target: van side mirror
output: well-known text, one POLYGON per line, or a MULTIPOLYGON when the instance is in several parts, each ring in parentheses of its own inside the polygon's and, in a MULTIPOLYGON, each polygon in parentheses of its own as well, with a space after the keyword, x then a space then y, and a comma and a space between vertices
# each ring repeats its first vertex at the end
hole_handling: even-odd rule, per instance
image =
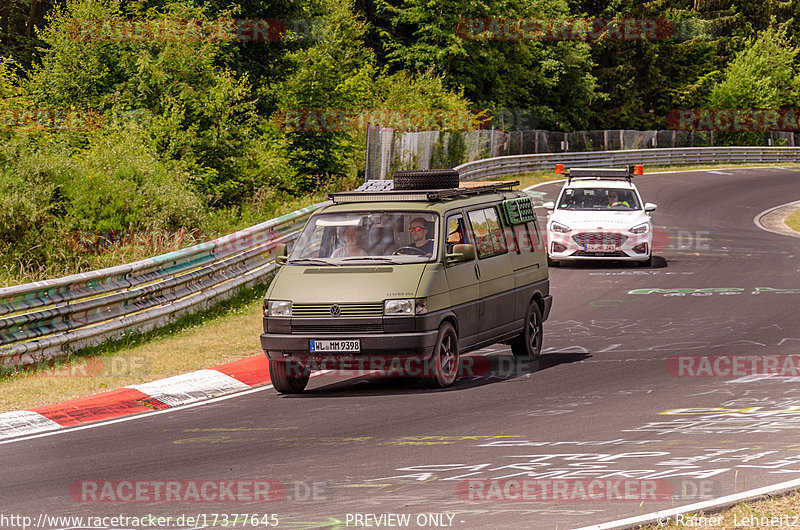
POLYGON ((275 260, 276 264, 281 265, 286 264, 288 255, 286 243, 278 243, 275 247, 275 260))
POLYGON ((555 203, 551 201, 550 202, 546 202, 542 204, 542 208, 543 207, 549 211, 551 211, 555 209, 555 203))
POLYGON ((455 244, 452 249, 452 253, 447 254, 445 257, 447 263, 453 263, 471 261, 475 259, 475 247, 470 244, 455 244))
POLYGON ((644 210, 647 212, 651 212, 656 210, 657 206, 656 204, 647 202, 644 206, 644 210))

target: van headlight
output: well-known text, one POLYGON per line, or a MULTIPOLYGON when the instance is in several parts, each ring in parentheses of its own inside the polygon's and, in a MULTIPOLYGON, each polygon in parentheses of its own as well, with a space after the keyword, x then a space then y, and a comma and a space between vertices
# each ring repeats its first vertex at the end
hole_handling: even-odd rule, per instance
POLYGON ((270 300, 265 300, 263 308, 265 316, 275 317, 277 316, 282 317, 291 316, 292 310, 292 301, 270 300))
POLYGON ((550 226, 551 230, 555 232, 566 233, 570 232, 571 230, 572 229, 567 226, 557 222, 552 222, 550 226))
POLYGON ((641 224, 629 229, 629 232, 636 234, 643 234, 648 232, 649 231, 649 227, 648 223, 643 223, 641 224))
POLYGON ((400 299, 384 300, 384 315, 417 315, 427 313, 427 298, 419 298, 417 299, 400 299))

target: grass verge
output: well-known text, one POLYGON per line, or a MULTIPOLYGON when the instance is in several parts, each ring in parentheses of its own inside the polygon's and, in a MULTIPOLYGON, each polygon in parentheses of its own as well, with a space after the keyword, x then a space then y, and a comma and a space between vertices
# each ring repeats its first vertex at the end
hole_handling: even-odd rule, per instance
POLYGON ((800 232, 800 209, 797 209, 785 218, 784 223, 792 229, 796 231, 800 232))
POLYGON ((793 524, 794 518, 800 516, 800 492, 792 492, 784 495, 764 498, 758 500, 740 503, 726 510, 715 512, 701 512, 683 514, 682 518, 674 516, 663 524, 646 525, 639 527, 646 530, 689 528, 741 529, 746 528, 768 528, 779 529, 798 527, 798 522, 793 524))
POLYGON ((262 298, 266 289, 263 285, 242 290, 235 296, 206 311, 181 317, 175 322, 162 328, 143 333, 133 333, 99 346, 81 350, 64 359, 19 370, 7 371, 0 376, 0 412, 23 409, 60 402, 130 385, 143 383, 217 365, 262 353, 258 341, 262 325, 261 314, 262 298))

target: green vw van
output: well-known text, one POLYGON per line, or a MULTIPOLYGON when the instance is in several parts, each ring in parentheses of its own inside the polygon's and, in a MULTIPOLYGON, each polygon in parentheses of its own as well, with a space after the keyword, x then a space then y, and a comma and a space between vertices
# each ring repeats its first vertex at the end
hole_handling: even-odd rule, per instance
POLYGON ((281 393, 303 392, 312 370, 328 368, 372 369, 391 365, 441 388, 452 384, 459 372, 459 355, 499 341, 509 344, 514 355, 537 358, 542 346, 542 326, 551 308, 546 252, 530 196, 513 188, 518 182, 459 182, 455 170, 399 172, 393 181, 369 181, 354 191, 330 194, 331 204, 318 209, 310 218, 288 255, 284 246, 277 251, 280 266, 266 294, 261 345, 268 358, 272 384, 281 393))

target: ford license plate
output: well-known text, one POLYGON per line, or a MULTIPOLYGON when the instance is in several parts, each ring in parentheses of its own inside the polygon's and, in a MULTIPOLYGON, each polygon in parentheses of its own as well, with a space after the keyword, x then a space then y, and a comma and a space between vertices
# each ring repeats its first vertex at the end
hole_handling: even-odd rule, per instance
POLYGON ((585 251, 590 252, 612 252, 617 250, 616 245, 612 244, 586 244, 585 247, 585 251))
POLYGON ((310 352, 360 352, 360 340, 356 339, 343 339, 339 340, 310 340, 310 352))

